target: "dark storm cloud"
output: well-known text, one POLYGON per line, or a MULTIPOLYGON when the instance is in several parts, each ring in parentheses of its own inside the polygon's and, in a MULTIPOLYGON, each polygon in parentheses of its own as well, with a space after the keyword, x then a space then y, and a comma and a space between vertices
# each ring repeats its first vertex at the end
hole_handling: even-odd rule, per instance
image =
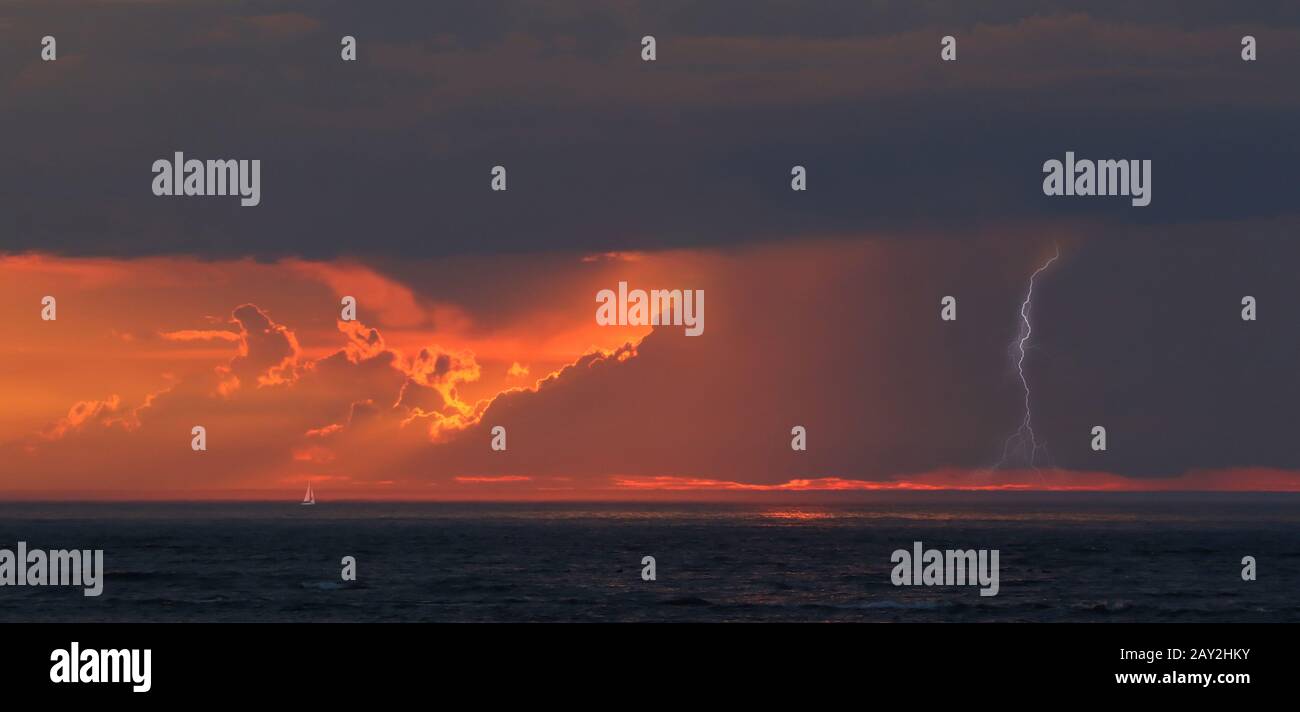
POLYGON ((1289 88, 1300 62, 1300 12, 1287 3, 997 3, 574 2, 352 3, 70 2, 6 6, 0 56, 7 140, 0 146, 1 250, 123 255, 181 252, 212 256, 440 255, 471 252, 647 249, 845 234, 963 232, 970 226, 1098 220, 1122 226, 1293 218, 1300 101, 1289 88), (1041 164, 1068 149, 1086 157, 1151 157, 1155 175, 1153 206, 1139 210, 1106 200, 1056 201, 1041 196, 1041 164), (263 203, 254 209, 221 199, 156 198, 149 193, 151 163, 180 149, 190 157, 262 159, 263 203), (1248 31, 1261 39, 1260 62, 1240 62, 1238 38, 1248 31), (959 36, 959 62, 941 66, 938 39, 949 32, 959 36), (641 35, 657 34, 661 59, 652 65, 638 60, 641 35), (507 194, 488 191, 489 169, 499 163, 510 170, 507 194), (59 39, 59 61, 39 62, 39 38, 49 32, 59 39), (795 163, 809 167, 810 191, 789 191, 789 170, 795 163), (339 37, 358 37, 360 62, 339 61, 339 37))
POLYGON ((1296 407, 1300 400, 1300 329, 1300 284, 1295 277, 1298 253, 1294 235, 1207 230, 1154 234, 1120 243, 1084 245, 1045 281, 1034 306, 1038 309, 1031 369, 1041 431, 1050 440, 1055 463, 1079 469, 1092 468, 1133 475, 1174 475, 1190 469, 1236 466, 1300 467, 1300 448, 1296 448, 1296 407), (1108 453, 1092 452, 1088 433, 1095 424, 1108 428, 1108 453), (1257 299, 1258 321, 1244 321, 1240 316, 1245 295, 1257 299))
MULTIPOLYGON (((1053 251, 1050 238, 966 242, 883 241, 811 247, 804 252, 743 258, 700 283, 709 291, 709 326, 702 338, 685 337, 678 328, 657 329, 630 359, 588 357, 536 391, 502 395, 465 436, 416 455, 419 472, 550 475, 601 479, 608 474, 700 477, 770 485, 801 478, 836 477, 882 481, 949 469, 993 478, 1005 443, 1025 416, 1014 350, 1028 275, 1053 251), (512 439, 508 458, 482 447, 497 424, 508 428, 512 439), (946 324, 937 317, 942 295, 957 296, 959 318, 946 324), (797 454, 789 448, 790 427, 806 426, 810 448, 797 454)), ((1300 286, 1293 277, 1294 251, 1284 240, 1183 231, 1158 233, 1127 248, 1061 236, 1061 258, 1037 280, 1032 308, 1033 332, 1025 362, 1040 467, 1158 479, 1219 468, 1300 468, 1293 416, 1300 389, 1294 362, 1300 354, 1300 286), (1241 298, 1257 298, 1260 320, 1241 320, 1241 298), (1108 450, 1092 451, 1092 427, 1107 428, 1108 450)), ((1028 460, 1011 457, 1008 469, 1028 469, 1028 460)))

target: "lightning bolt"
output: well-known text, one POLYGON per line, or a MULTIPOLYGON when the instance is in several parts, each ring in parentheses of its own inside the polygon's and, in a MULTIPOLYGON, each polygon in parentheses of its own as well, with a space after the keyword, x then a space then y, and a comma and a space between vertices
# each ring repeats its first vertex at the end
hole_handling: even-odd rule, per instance
POLYGON ((995 469, 1005 466, 1012 455, 1019 455, 1019 461, 1027 464, 1037 471, 1036 458, 1039 450, 1045 448, 1045 444, 1039 445, 1032 427, 1031 392, 1024 368, 1027 352, 1026 346, 1029 342, 1032 335, 1032 324, 1030 319, 1035 281, 1037 277, 1052 265, 1060 256, 1059 244, 1054 244, 1054 254, 1033 272, 1030 277, 1026 294, 1019 311, 1021 320, 1017 337, 1013 341, 1011 346, 1013 355, 1018 351, 1016 366, 1024 394, 1024 417, 1018 429, 1005 442, 1002 456, 995 466, 995 469))

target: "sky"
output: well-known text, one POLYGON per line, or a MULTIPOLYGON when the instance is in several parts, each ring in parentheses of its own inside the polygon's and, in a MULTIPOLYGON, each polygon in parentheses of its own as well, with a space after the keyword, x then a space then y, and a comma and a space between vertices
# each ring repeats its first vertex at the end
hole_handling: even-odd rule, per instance
POLYGON ((320 497, 466 499, 761 497, 886 489, 1300 490, 1300 450, 1293 446, 1300 348, 1296 182, 1300 8, 1288 3, 671 2, 109 2, 9 3, 0 8, 0 100, 7 140, 0 144, 0 320, 9 332, 0 349, 0 497, 254 498, 298 496, 310 480, 320 497), (263 202, 153 196, 151 163, 179 151, 188 157, 260 159, 263 202), (1042 164, 1069 151, 1082 157, 1151 159, 1153 202, 1044 196, 1042 164), (705 333, 687 337, 681 327, 599 326, 595 295, 622 282, 634 288, 704 290, 705 333), (1059 249, 1060 257, 1036 278, 1024 368, 1038 455, 1001 458, 1026 413, 1016 347, 1029 277, 1059 249), (957 62, 939 61, 942 36, 957 37, 957 62), (1240 60, 1242 35, 1258 39, 1259 61, 1240 60), (339 59, 341 36, 357 37, 357 62, 339 59), (56 36, 58 60, 40 61, 40 37, 56 36), (494 165, 508 168, 508 191, 489 190, 494 165), (807 167, 808 190, 790 190, 791 166, 807 167), (357 298, 357 321, 340 321, 341 297, 357 298), (641 61, 642 36, 657 37, 657 61, 641 61), (939 319, 942 297, 958 298, 958 319, 939 319), (41 320, 41 297, 57 297, 57 320, 41 320), (791 450, 792 427, 807 429, 807 451, 791 450), (193 426, 207 429, 207 451, 191 450, 193 426), (1240 319, 1244 295, 1257 299, 1258 319, 1240 319), (495 426, 507 429, 506 451, 489 447, 495 426), (1091 448, 1095 425, 1107 428, 1107 450, 1091 448))

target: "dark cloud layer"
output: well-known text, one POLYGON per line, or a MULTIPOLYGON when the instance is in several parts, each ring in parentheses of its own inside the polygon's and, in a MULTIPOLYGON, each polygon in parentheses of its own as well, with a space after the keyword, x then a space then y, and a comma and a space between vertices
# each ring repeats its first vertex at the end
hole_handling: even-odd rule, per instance
MULTIPOLYGON (((708 280, 710 324, 706 337, 691 339, 672 329, 658 329, 638 347, 636 358, 585 360, 536 392, 498 398, 475 427, 453 442, 421 454, 413 470, 483 474, 688 476, 767 484, 802 478, 896 479, 936 470, 993 471, 1007 438, 1021 423, 1023 395, 1011 353, 1028 274, 1052 252, 1051 239, 1039 239, 1019 255, 1018 240, 954 243, 847 245, 802 255, 737 261, 735 268, 708 280), (484 446, 494 425, 505 425, 513 437, 510 454, 488 453, 484 446), (938 320, 939 300, 949 294, 958 296, 959 319, 949 324, 938 320), (808 428, 810 448, 801 454, 789 450, 791 426, 808 428), (971 270, 980 263, 1000 264, 995 270, 971 270)), ((1025 363, 1041 466, 1151 478, 1173 477, 1193 470, 1242 467, 1300 469, 1292 415, 1300 393, 1294 362, 1300 351, 1300 287, 1291 276, 1291 249, 1277 240, 1170 234, 1120 248, 1063 239, 1061 257, 1037 283, 1032 311, 1034 330, 1025 363), (1261 320, 1245 323, 1240 315, 1243 295, 1256 297, 1261 320), (1093 452, 1091 429, 1099 424, 1108 430, 1108 451, 1093 452)), ((1012 457, 1006 465, 1022 469, 1029 463, 1012 457)))
POLYGON ((661 248, 848 234, 962 233, 969 225, 1102 221, 1116 226, 1296 218, 1292 169, 1300 155, 1300 100, 1290 88, 1300 63, 1300 12, 1288 3, 787 3, 783 2, 155 3, 69 3, 10 4, 1 12, 0 75, 8 140, 0 148, 0 189, 8 204, 0 223, 0 250, 120 255, 155 253, 324 257, 661 248), (1155 176, 1153 206, 1136 211, 1117 201, 1055 201, 1041 195, 1041 163, 1068 150, 1087 156, 1152 158, 1155 176), (242 209, 234 199, 157 198, 150 194, 150 164, 180 149, 191 156, 262 159, 263 205, 242 209), (1239 61, 1239 37, 1248 32, 1260 38, 1260 62, 1239 61), (787 188, 794 163, 809 167, 810 191, 797 195, 787 188), (639 61, 639 38, 646 33, 660 37, 659 62, 639 61), (507 194, 489 192, 489 169, 500 163, 511 172, 507 194), (939 37, 959 35, 959 62, 939 63, 939 37), (58 36, 60 60, 39 62, 39 37, 58 36), (360 62, 339 61, 339 37, 358 37, 360 62))

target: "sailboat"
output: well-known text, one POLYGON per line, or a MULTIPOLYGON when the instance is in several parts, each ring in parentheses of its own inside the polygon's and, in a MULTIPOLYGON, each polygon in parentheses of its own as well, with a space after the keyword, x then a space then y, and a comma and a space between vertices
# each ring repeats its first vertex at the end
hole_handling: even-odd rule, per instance
POLYGON ((315 496, 310 481, 309 481, 305 495, 301 505, 315 505, 316 503, 315 496))

